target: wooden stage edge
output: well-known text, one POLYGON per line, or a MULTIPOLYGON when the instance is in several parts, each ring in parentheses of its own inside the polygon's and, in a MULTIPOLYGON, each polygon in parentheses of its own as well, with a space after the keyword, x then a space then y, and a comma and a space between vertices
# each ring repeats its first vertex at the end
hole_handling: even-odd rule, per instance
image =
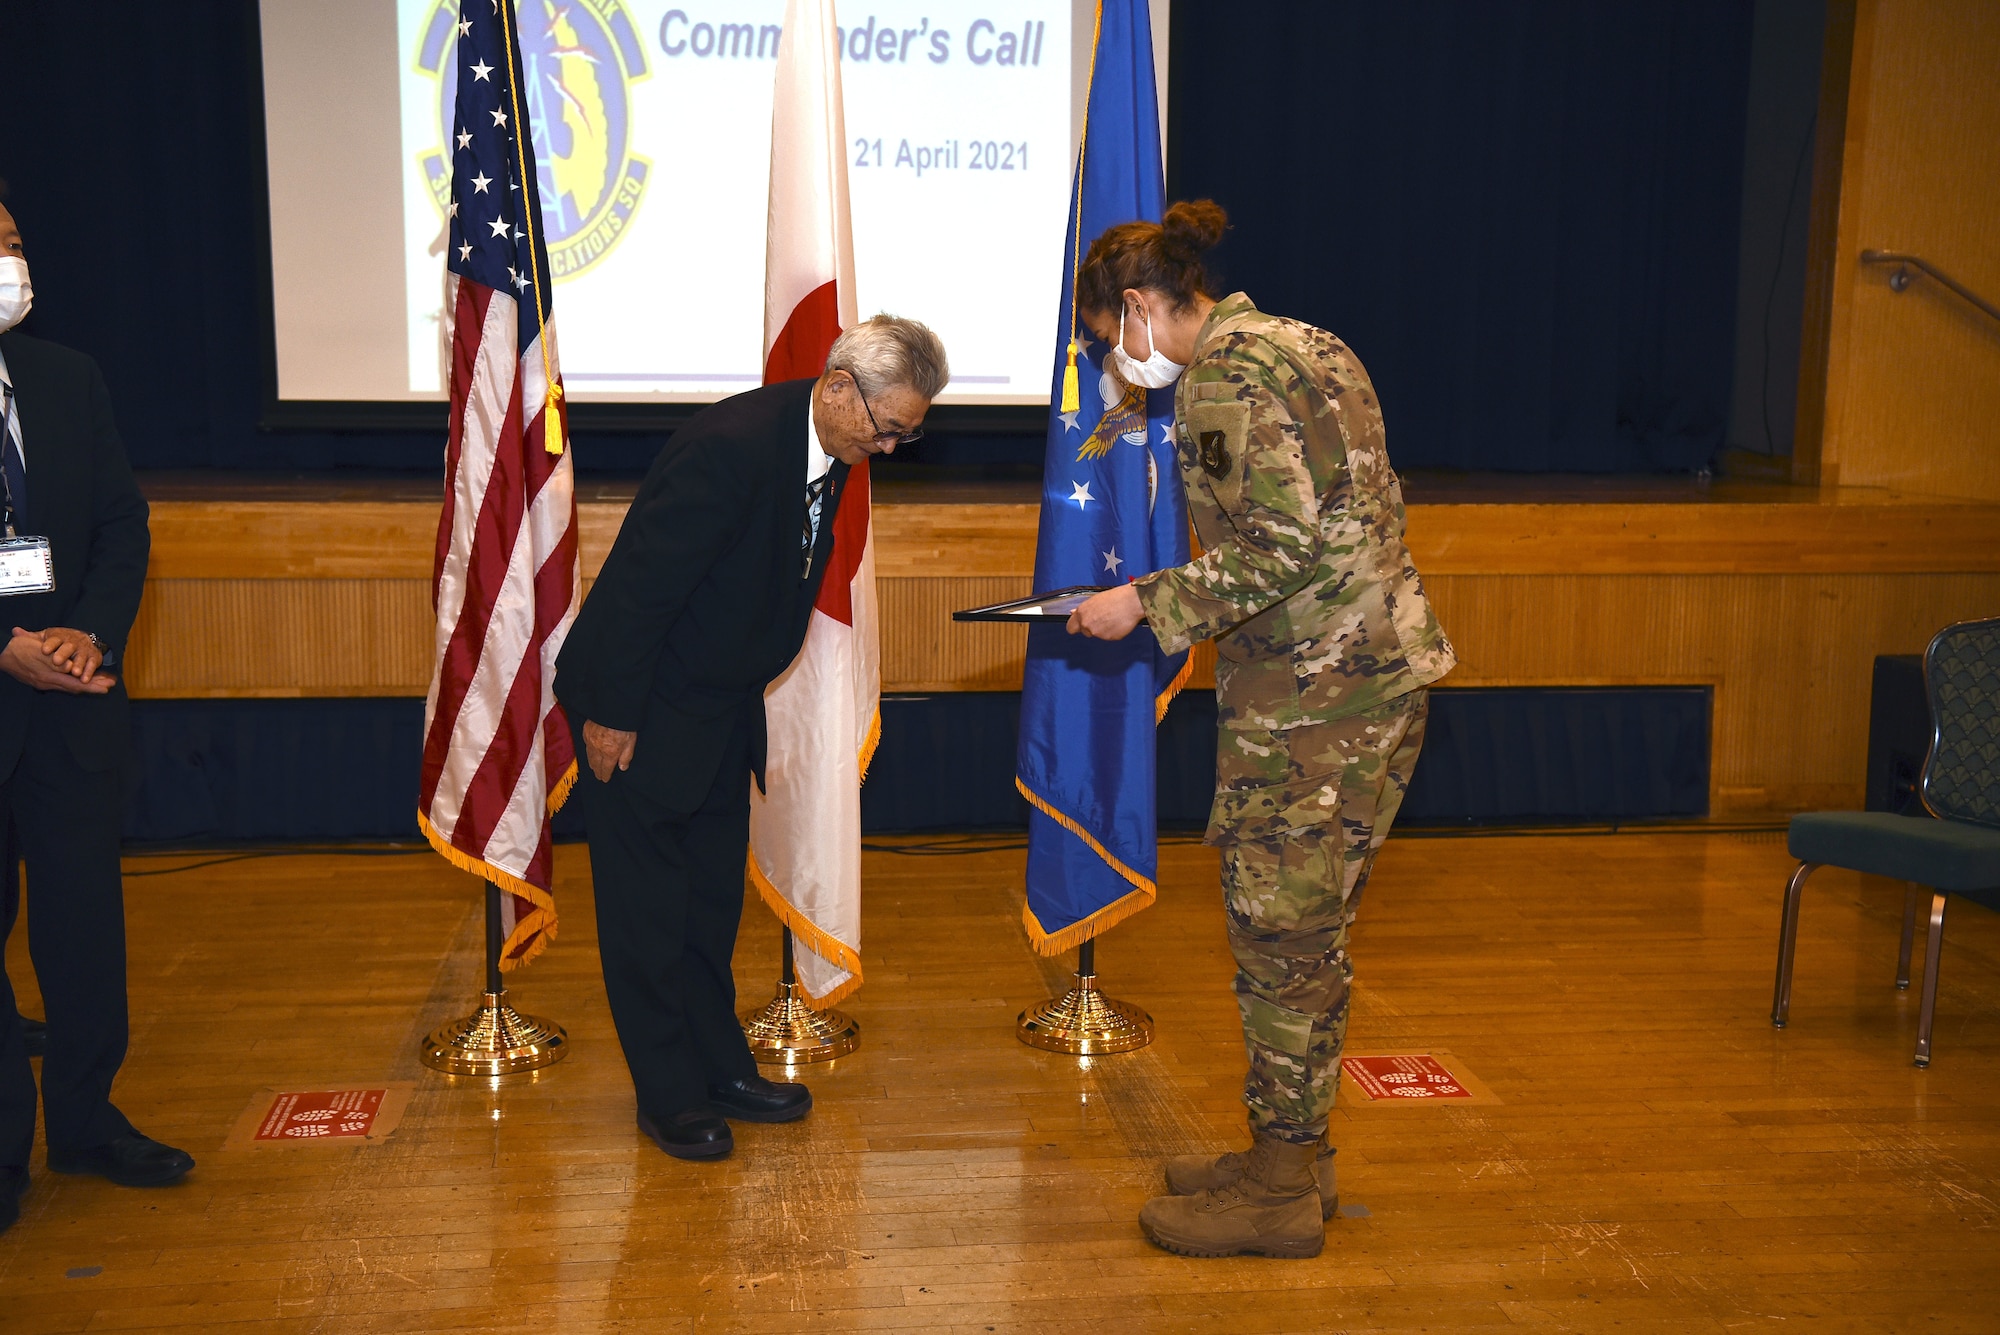
MULTIPOLYGON (((1875 654, 1916 652, 1945 623, 2000 612, 2000 505, 1866 488, 1810 488, 1756 481, 1412 476, 1408 541, 1462 664, 1446 684, 1469 686, 1707 685, 1715 691, 1710 810, 1727 815, 1858 804, 1865 756, 1868 682, 1875 654)), ((128 659, 133 694, 152 698, 410 696, 426 692, 433 653, 429 585, 437 512, 435 482, 249 481, 176 475, 142 479, 153 506, 154 545, 147 595, 128 659)), ((949 611, 1028 593, 1038 514, 1035 484, 920 483, 887 475, 876 481, 875 529, 885 691, 1018 690, 1023 642, 1017 627, 952 624, 949 611)), ((578 490, 585 581, 593 577, 623 520, 631 485, 587 483, 578 490)), ((1195 685, 1212 685, 1212 656, 1201 653, 1195 685)))
MULTIPOLYGON (((1855 574, 2000 572, 2000 504, 1855 487, 1818 489, 1770 483, 1634 485, 1582 500, 1539 500, 1531 479, 1437 488, 1452 500, 1409 503, 1409 543, 1424 575, 1566 574, 1855 574)), ((153 579, 429 578, 438 511, 435 498, 365 498, 335 484, 321 500, 298 488, 285 498, 188 495, 197 484, 176 478, 153 503, 153 579)), ((1016 484, 877 483, 875 513, 877 578, 1024 577, 1032 571, 1039 508, 1032 488, 1016 484)), ((619 529, 629 497, 586 493, 578 507, 586 579, 595 575, 619 529)))

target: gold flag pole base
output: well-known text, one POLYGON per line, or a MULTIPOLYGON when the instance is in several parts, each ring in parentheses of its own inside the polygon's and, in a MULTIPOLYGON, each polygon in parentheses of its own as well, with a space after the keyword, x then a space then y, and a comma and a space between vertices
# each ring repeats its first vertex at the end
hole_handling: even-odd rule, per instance
POLYGON ((440 1028, 423 1039, 419 1057, 426 1067, 451 1075, 497 1076, 544 1068, 562 1060, 569 1051, 565 1029, 548 1020, 519 1013, 506 1003, 503 992, 484 992, 480 1009, 440 1028))
POLYGON ((774 999, 763 1007, 743 1012, 740 1018, 751 1051, 757 1062, 789 1065, 814 1063, 831 1060, 854 1052, 859 1046, 860 1025, 851 1017, 836 1009, 814 1010, 796 983, 792 933, 786 928, 783 937, 783 969, 774 999))
POLYGON ((569 1053, 566 1030, 549 1020, 519 1013, 506 1003, 499 965, 502 942, 499 887, 488 882, 486 903, 487 981, 479 1009, 432 1032, 420 1043, 420 1059, 426 1067, 449 1075, 494 1077, 545 1068, 560 1061, 569 1053))
POLYGON ((1148 1045, 1154 1037, 1153 1021, 1145 1011, 1128 1003, 1105 997, 1098 989, 1094 966, 1094 940, 1086 940, 1080 948, 1075 984, 1063 996, 1052 998, 1022 1012, 1017 1021, 1017 1037, 1025 1044, 1038 1049, 1073 1055, 1099 1055, 1132 1051, 1148 1045))

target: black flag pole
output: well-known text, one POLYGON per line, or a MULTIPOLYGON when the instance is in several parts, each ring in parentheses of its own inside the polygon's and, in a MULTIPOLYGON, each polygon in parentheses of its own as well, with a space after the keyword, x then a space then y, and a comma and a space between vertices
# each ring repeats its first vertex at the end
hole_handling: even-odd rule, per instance
POLYGON ((502 967, 505 933, 503 929, 501 887, 488 880, 485 897, 485 987, 479 1009, 434 1031, 421 1043, 420 1058, 425 1065, 444 1074, 493 1077, 540 1069, 561 1061, 568 1053, 566 1030, 549 1020, 519 1013, 507 1003, 502 967))

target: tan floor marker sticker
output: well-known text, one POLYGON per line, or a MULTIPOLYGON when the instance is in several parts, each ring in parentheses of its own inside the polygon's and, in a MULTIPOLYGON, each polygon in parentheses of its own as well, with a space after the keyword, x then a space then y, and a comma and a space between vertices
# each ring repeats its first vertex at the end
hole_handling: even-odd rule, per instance
POLYGON ((380 1143, 393 1132, 409 1102, 413 1086, 406 1082, 384 1082, 366 1086, 302 1091, 262 1090, 239 1121, 224 1145, 229 1148, 262 1147, 272 1145, 314 1143, 380 1143))

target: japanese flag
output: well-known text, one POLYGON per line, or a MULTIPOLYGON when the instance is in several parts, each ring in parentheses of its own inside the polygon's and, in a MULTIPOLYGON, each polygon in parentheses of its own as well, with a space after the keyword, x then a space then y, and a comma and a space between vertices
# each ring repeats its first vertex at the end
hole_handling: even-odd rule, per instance
MULTIPOLYGON (((765 792, 753 786, 749 876, 765 902, 796 935, 799 985, 819 1005, 833 1004, 860 985, 860 784, 879 735, 880 658, 867 466, 852 468, 835 516, 831 556, 800 655, 765 694, 769 743, 765 792)), ((767 238, 764 383, 820 375, 833 340, 857 319, 837 28, 832 0, 789 0, 777 59, 767 238)))

